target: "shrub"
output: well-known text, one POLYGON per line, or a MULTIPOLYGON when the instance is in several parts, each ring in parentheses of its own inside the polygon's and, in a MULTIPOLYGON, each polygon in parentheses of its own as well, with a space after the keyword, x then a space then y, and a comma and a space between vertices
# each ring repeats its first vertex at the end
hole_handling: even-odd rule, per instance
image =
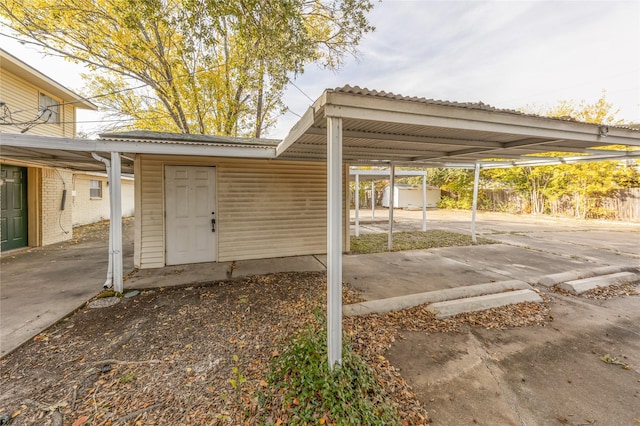
POLYGON ((377 381, 373 371, 360 356, 353 351, 348 342, 343 343, 343 352, 342 365, 336 365, 332 371, 328 365, 326 344, 327 338, 325 322, 319 319, 316 323, 293 337, 283 349, 281 354, 272 360, 268 377, 270 391, 262 395, 262 403, 274 412, 273 416, 288 424, 303 424, 334 423, 341 425, 389 425, 402 424, 396 406, 377 381))

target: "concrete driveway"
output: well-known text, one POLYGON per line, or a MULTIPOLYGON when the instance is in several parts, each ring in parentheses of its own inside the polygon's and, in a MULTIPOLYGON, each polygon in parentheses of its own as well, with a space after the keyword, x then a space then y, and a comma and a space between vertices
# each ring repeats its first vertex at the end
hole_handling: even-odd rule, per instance
MULTIPOLYGON (((604 300, 562 295, 539 286, 538 290, 549 298, 553 322, 546 327, 527 327, 499 330, 468 328, 459 333, 403 332, 390 349, 388 358, 407 380, 427 408, 434 425, 640 425, 640 296, 626 296, 604 300), (608 355, 622 364, 605 363, 601 358, 608 355)), ((345 279, 361 290, 369 300, 465 285, 513 279, 523 280, 533 284, 544 275, 571 270, 581 270, 604 266, 640 266, 640 224, 582 221, 480 213, 477 228, 479 235, 496 240, 499 244, 374 255, 344 256, 345 279)), ((469 212, 429 211, 428 228, 469 233, 469 212)), ((421 230, 421 212, 394 212, 396 230, 421 230)), ((388 224, 377 222, 363 225, 362 232, 383 232, 388 224)), ((378 211, 378 218, 387 212, 378 211)))
MULTIPOLYGON (((368 255, 348 255, 343 258, 344 280, 358 289, 367 301, 476 284, 515 279, 535 283, 541 276, 573 270, 588 269, 603 266, 640 266, 640 223, 603 222, 479 212, 476 227, 478 236, 495 240, 498 244, 419 250, 368 255)), ((427 228, 470 234, 470 212, 434 209, 427 212, 427 228)), ((398 210, 394 212, 394 231, 422 230, 422 212, 398 210)), ((361 233, 388 232, 387 209, 378 209, 376 213, 376 222, 370 222, 370 211, 362 215, 361 233)))
POLYGON ((460 333, 446 333, 403 332, 403 338, 396 341, 387 355, 390 361, 408 381, 428 410, 434 425, 587 425, 630 426, 640 424, 640 296, 629 296, 600 301, 552 294, 551 313, 554 319, 547 327, 527 327, 499 330, 468 328, 460 333), (619 360, 620 365, 602 362, 601 356, 619 360))

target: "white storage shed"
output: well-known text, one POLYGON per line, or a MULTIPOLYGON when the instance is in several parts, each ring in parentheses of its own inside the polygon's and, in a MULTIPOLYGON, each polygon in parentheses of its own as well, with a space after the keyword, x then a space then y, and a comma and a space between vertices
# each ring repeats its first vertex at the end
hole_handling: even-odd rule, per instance
MULTIPOLYGON (((394 202, 393 204, 395 208, 423 208, 423 198, 422 187, 419 185, 403 184, 399 183, 394 186, 394 202)), ((441 191, 439 188, 432 186, 427 186, 426 197, 426 206, 430 208, 437 207, 441 196, 441 191)), ((383 207, 389 207, 390 195, 390 187, 388 184, 384 190, 382 202, 383 207)))

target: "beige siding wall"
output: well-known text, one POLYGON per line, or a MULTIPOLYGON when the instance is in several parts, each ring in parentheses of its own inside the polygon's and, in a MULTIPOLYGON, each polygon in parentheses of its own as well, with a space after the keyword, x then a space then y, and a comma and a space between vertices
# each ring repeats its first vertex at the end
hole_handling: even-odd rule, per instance
MULTIPOLYGON (((22 111, 11 115, 15 122, 25 122, 35 119, 39 111, 39 88, 29 83, 13 74, 9 73, 5 70, 0 69, 0 100, 6 103, 11 111, 22 111)), ((75 107, 72 105, 66 105, 59 108, 60 114, 60 124, 44 124, 35 126, 29 130, 29 134, 33 135, 67 137, 75 137, 75 107)), ((21 127, 11 126, 2 126, 0 131, 8 133, 19 133, 22 129, 21 127)), ((42 92, 60 102, 61 100, 43 90, 42 92)))
MULTIPOLYGON (((83 225, 109 219, 110 215, 110 204, 109 187, 107 183, 108 179, 104 176, 81 174, 76 173, 74 176, 74 194, 67 194, 72 196, 73 210, 72 220, 73 226, 83 225), (102 182, 102 198, 91 198, 90 193, 90 180, 97 180, 102 182)), ((123 217, 133 216, 134 212, 134 182, 131 180, 121 180, 122 206, 122 213, 123 217)))
POLYGON ((192 157, 144 156, 136 156, 136 184, 138 188, 136 211, 136 249, 134 263, 141 268, 164 267, 164 190, 163 171, 165 165, 196 165, 216 167, 217 181, 218 261, 226 261, 325 253, 326 246, 326 163, 319 163, 192 157))
POLYGON ((42 170, 42 200, 41 204, 42 210, 41 216, 42 220, 42 245, 47 245, 68 240, 72 238, 72 202, 71 198, 72 178, 73 174, 69 171, 46 168, 42 170), (65 209, 61 210, 62 193, 64 189, 67 189, 67 195, 65 209))

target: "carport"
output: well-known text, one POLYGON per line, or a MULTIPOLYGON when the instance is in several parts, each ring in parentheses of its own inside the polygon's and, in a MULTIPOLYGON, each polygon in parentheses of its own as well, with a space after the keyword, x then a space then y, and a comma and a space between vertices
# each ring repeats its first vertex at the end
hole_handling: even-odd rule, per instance
MULTIPOLYGON (((397 171, 393 168, 385 170, 363 170, 350 168, 350 178, 353 178, 357 192, 362 177, 371 181, 371 189, 372 197, 371 210, 372 220, 375 219, 375 202, 374 197, 376 180, 390 180, 390 189, 395 186, 395 176, 410 177, 422 177, 422 230, 426 232, 427 183, 426 185, 427 171, 413 171, 403 170, 397 171)), ((360 214, 359 196, 356 194, 355 203, 355 235, 359 237, 360 219, 360 214)), ((395 196, 391 196, 390 202, 389 219, 389 228, 390 242, 392 242, 391 236, 393 231, 393 214, 392 207, 394 202, 395 196)))
MULTIPOLYGON (((544 165, 586 161, 638 159, 640 152, 627 149, 640 146, 640 131, 629 128, 582 123, 571 120, 541 117, 510 110, 501 110, 482 103, 458 103, 403 96, 347 86, 341 88, 326 90, 306 112, 277 148, 258 144, 236 143, 211 136, 195 137, 191 141, 181 142, 156 140, 136 142, 112 140, 93 141, 39 137, 24 135, 2 135, 2 157, 18 161, 39 161, 43 164, 81 170, 105 170, 98 160, 104 162, 114 183, 119 182, 121 170, 132 171, 134 154, 164 154, 272 159, 298 161, 327 161, 327 208, 328 358, 331 366, 341 362, 342 314, 342 225, 344 211, 342 199, 344 164, 388 166, 391 170, 392 185, 396 166, 441 167, 462 167, 475 169, 473 218, 475 215, 480 168, 544 165), (565 157, 544 156, 550 152, 567 153, 565 157), (623 145, 621 149, 601 149, 612 145, 623 145)), ((121 235, 118 184, 109 187, 112 203, 112 223, 110 256, 113 266, 111 282, 117 291, 122 291, 121 235)))
POLYGON ((583 123, 570 120, 529 115, 510 110, 501 110, 482 103, 464 103, 440 101, 415 97, 408 97, 349 86, 324 91, 320 97, 305 113, 276 150, 277 158, 297 160, 326 160, 328 177, 327 187, 328 209, 327 215, 328 347, 329 366, 341 362, 342 332, 342 247, 341 243, 343 163, 354 165, 390 165, 392 177, 395 166, 405 165, 426 167, 471 167, 475 169, 473 217, 477 203, 478 179, 481 167, 501 167, 546 165, 585 161, 619 160, 640 158, 640 152, 628 150, 629 146, 640 147, 640 131, 629 128, 583 123), (569 153, 568 157, 543 156, 551 152, 569 153), (620 150, 601 149, 616 145, 624 145, 620 150))

